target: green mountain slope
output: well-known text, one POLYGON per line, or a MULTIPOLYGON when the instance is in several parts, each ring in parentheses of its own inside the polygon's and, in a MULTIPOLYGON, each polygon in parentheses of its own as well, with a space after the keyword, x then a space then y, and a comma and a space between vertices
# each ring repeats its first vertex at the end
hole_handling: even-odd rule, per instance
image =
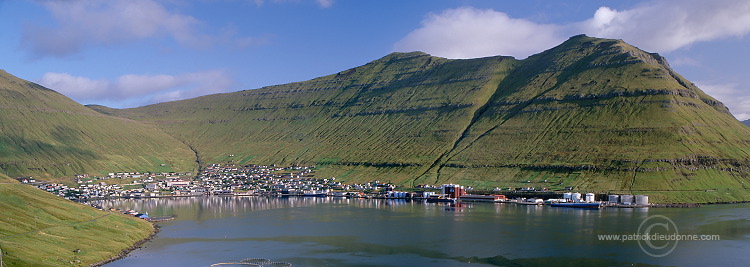
POLYGON ((171 134, 188 143, 198 151, 202 161, 207 163, 231 160, 241 163, 298 163, 326 165, 331 174, 352 180, 363 181, 388 176, 395 182, 405 181, 427 169, 437 155, 447 152, 473 119, 474 115, 494 92, 498 84, 518 61, 508 57, 496 57, 468 60, 451 60, 430 56, 423 53, 395 53, 365 65, 335 74, 308 81, 225 94, 221 94, 119 111, 122 116, 157 124, 171 134), (358 170, 350 174, 343 173, 353 168, 358 170))
POLYGON ((527 59, 502 82, 487 109, 468 130, 466 136, 428 176, 420 177, 424 181, 448 179, 502 181, 519 186, 526 181, 533 181, 535 186, 555 188, 570 186, 597 191, 646 192, 653 194, 670 194, 717 189, 730 194, 719 198, 737 199, 746 196, 750 131, 730 115, 726 107, 674 72, 662 57, 644 52, 621 41, 576 36, 559 46, 527 59), (654 193, 661 190, 673 191, 669 193, 654 193))
POLYGON ((189 147, 155 127, 126 119, 103 115, 81 105, 58 93, 33 83, 16 78, 4 71, 0 71, 0 172, 12 177, 29 176, 44 178, 67 176, 86 173, 97 174, 119 171, 156 171, 160 172, 177 171, 189 171, 194 169, 194 155, 189 147))
POLYGON ((194 148, 204 163, 232 161, 240 163, 318 164, 320 175, 331 175, 352 182, 379 180, 408 185, 455 182, 480 188, 507 187, 527 187, 561 189, 568 187, 599 192, 650 193, 655 201, 705 202, 750 199, 747 189, 750 148, 750 130, 732 117, 724 106, 673 71, 661 56, 642 51, 619 40, 598 39, 581 35, 573 37, 557 47, 522 60, 505 57, 453 60, 435 57, 422 53, 395 53, 359 67, 307 81, 122 110, 97 107, 106 113, 154 124, 194 148))

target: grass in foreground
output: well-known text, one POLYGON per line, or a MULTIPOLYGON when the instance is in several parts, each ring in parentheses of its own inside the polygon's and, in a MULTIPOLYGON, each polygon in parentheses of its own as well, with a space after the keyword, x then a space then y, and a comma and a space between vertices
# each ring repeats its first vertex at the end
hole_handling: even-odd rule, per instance
POLYGON ((148 238, 154 231, 153 224, 131 217, 102 211, 80 204, 65 200, 27 185, 9 184, 0 184, 0 249, 2 249, 2 261, 4 266, 87 266, 110 259, 140 240, 148 238))

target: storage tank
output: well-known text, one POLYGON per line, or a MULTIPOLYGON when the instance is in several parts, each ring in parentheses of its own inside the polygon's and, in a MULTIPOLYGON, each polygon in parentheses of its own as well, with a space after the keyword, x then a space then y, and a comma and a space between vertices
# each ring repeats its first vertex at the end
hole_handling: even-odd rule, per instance
POLYGON ((635 201, 637 205, 649 205, 648 200, 648 196, 646 195, 637 195, 635 199, 635 201))
POLYGON ((634 200, 634 199, 633 195, 621 195, 621 203, 625 205, 629 205, 633 204, 634 200))
POLYGON ((581 194, 579 193, 573 193, 572 196, 572 200, 575 202, 577 202, 581 200, 581 194))
POLYGON ((592 193, 587 193, 585 196, 585 201, 588 202, 594 202, 595 200, 595 195, 592 193))
POLYGON ((609 195, 608 198, 608 202, 611 204, 617 204, 619 201, 619 195, 609 195))
POLYGON ((572 198, 572 193, 567 192, 569 193, 564 193, 563 195, 563 199, 566 201, 570 201, 572 198))

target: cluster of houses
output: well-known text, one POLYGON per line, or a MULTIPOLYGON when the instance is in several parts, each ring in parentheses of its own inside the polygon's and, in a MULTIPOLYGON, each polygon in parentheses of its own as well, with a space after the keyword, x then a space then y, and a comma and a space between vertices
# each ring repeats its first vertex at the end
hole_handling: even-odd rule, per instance
POLYGON ((82 200, 114 198, 175 197, 211 195, 330 195, 337 194, 360 195, 364 192, 393 188, 393 185, 377 181, 361 184, 344 184, 333 178, 317 179, 311 174, 315 166, 293 166, 285 167, 257 165, 240 166, 232 164, 223 165, 219 164, 213 164, 206 167, 198 176, 194 176, 190 173, 129 173, 125 172, 111 173, 104 177, 91 177, 87 175, 78 175, 74 180, 78 186, 71 186, 61 183, 37 183, 31 178, 24 178, 24 183, 35 183, 38 188, 71 200, 82 200), (125 184, 115 184, 108 181, 114 179, 125 179, 132 182, 125 184))
MULTIPOLYGON (((507 199, 505 195, 496 193, 501 189, 495 188, 492 192, 481 195, 466 193, 473 188, 452 184, 444 184, 439 186, 425 185, 415 186, 418 191, 410 192, 396 191, 394 185, 377 181, 360 184, 346 184, 336 181, 336 178, 316 178, 313 173, 314 166, 292 166, 286 167, 255 165, 240 166, 232 164, 212 164, 201 171, 197 177, 189 173, 111 173, 104 177, 90 177, 86 175, 79 175, 73 180, 78 186, 70 186, 60 183, 39 183, 32 178, 18 178, 22 183, 33 184, 41 189, 71 200, 84 201, 97 199, 120 198, 182 197, 212 195, 255 195, 278 196, 321 196, 409 199, 423 199, 428 202, 512 202, 525 205, 541 205, 546 203, 540 198, 522 199, 507 199), (129 181, 125 184, 110 182, 115 177, 118 182, 129 181)), ((603 205, 622 207, 648 206, 648 196, 610 195, 608 202, 596 201, 593 193, 586 194, 584 199, 580 193, 563 193, 563 199, 547 199, 550 205, 591 208, 597 208, 603 205)), ((523 192, 525 188, 517 188, 515 192, 523 192)))
POLYGON ((159 180, 181 180, 183 176, 179 176, 175 174, 146 174, 141 176, 131 177, 116 177, 121 179, 136 178, 141 178, 126 184, 119 184, 109 181, 112 177, 108 176, 91 178, 86 175, 78 175, 74 181, 77 186, 69 186, 70 183, 44 183, 28 182, 35 183, 37 188, 44 190, 70 200, 82 200, 102 198, 136 197, 151 196, 159 196, 174 188, 157 186, 163 183, 159 180))

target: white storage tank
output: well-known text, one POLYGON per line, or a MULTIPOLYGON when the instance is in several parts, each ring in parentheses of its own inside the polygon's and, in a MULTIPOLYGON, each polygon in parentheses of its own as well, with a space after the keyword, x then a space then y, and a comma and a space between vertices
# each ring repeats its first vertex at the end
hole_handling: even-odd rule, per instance
POLYGON ((625 205, 629 205, 633 204, 634 200, 634 196, 632 195, 621 195, 621 203, 625 205))
POLYGON ((577 202, 581 200, 581 194, 579 193, 573 193, 572 196, 572 200, 575 202, 577 202))
POLYGON ((648 196, 646 195, 637 195, 635 199, 635 201, 637 205, 649 205, 648 200, 648 196))
POLYGON ((587 193, 585 196, 585 201, 588 202, 594 202, 595 200, 595 195, 592 193, 587 193))
POLYGON ((609 195, 608 198, 608 202, 611 204, 617 204, 619 201, 619 195, 609 195))
POLYGON ((564 193, 563 195, 563 199, 566 201, 571 201, 572 199, 572 193, 567 192, 569 193, 564 193))

